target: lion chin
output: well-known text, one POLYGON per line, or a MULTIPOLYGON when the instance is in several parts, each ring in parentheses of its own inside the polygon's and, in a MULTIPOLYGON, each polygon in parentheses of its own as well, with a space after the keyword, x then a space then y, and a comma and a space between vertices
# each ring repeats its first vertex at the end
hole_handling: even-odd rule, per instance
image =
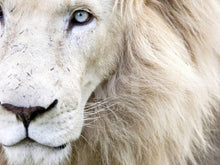
POLYGON ((0 165, 188 165, 217 165, 220 161, 220 47, 220 0, 214 0, 48 0, 1 0, 0 5, 0 152, 0 165))
POLYGON ((35 164, 67 164, 68 162, 68 157, 70 156, 71 150, 70 144, 66 144, 58 147, 50 147, 42 145, 31 140, 24 140, 18 144, 12 147, 5 147, 4 145, 5 152, 7 156, 8 162, 8 164, 26 165, 35 164))

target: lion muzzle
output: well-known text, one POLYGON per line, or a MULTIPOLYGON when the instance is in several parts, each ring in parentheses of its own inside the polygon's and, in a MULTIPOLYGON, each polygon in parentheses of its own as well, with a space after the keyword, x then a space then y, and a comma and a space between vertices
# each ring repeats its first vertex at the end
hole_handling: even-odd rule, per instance
POLYGON ((24 126, 26 130, 26 137, 28 137, 28 127, 31 121, 35 119, 37 117, 49 111, 55 107, 57 105, 58 101, 57 99, 53 101, 48 108, 41 107, 41 106, 32 107, 26 108, 28 107, 19 107, 9 104, 5 103, 0 106, 3 106, 5 110, 9 111, 15 114, 18 120, 22 121, 24 126))

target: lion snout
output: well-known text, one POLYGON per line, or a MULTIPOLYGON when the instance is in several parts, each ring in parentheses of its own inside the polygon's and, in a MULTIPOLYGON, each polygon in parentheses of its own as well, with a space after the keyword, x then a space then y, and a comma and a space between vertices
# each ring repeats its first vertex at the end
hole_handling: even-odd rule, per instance
POLYGON ((51 110, 57 105, 58 101, 57 99, 51 103, 49 107, 46 108, 41 106, 30 107, 26 108, 28 107, 13 106, 15 105, 5 103, 1 105, 4 109, 11 112, 16 115, 17 119, 23 122, 23 124, 26 130, 27 135, 25 136, 28 136, 28 132, 27 130, 30 123, 33 120, 39 116, 51 110))

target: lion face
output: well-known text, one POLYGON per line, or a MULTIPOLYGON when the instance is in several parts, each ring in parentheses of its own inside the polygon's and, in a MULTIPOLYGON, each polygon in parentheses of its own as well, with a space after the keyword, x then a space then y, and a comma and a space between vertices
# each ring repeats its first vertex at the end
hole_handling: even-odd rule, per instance
POLYGON ((1 49, 0 56, 0 100, 1 104, 0 111, 0 142, 3 146, 10 164, 24 164, 24 162, 32 162, 36 164, 52 164, 56 162, 61 163, 67 157, 71 150, 70 143, 79 138, 83 127, 84 119, 84 107, 91 94, 99 84, 115 70, 119 52, 118 47, 120 39, 117 35, 119 29, 114 28, 115 21, 112 20, 114 16, 111 11, 113 7, 113 1, 85 0, 52 0, 48 1, 38 0, 9 0, 1 2, 1 24, 0 31, 1 35, 0 42, 1 49), (113 37, 115 42, 111 42, 113 37))

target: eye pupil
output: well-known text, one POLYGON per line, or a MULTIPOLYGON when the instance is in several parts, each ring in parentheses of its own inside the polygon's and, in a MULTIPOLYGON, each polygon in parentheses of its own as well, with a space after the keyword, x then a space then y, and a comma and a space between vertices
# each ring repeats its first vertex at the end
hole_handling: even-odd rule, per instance
POLYGON ((83 13, 81 12, 77 13, 77 15, 81 17, 82 15, 83 17, 83 13))

